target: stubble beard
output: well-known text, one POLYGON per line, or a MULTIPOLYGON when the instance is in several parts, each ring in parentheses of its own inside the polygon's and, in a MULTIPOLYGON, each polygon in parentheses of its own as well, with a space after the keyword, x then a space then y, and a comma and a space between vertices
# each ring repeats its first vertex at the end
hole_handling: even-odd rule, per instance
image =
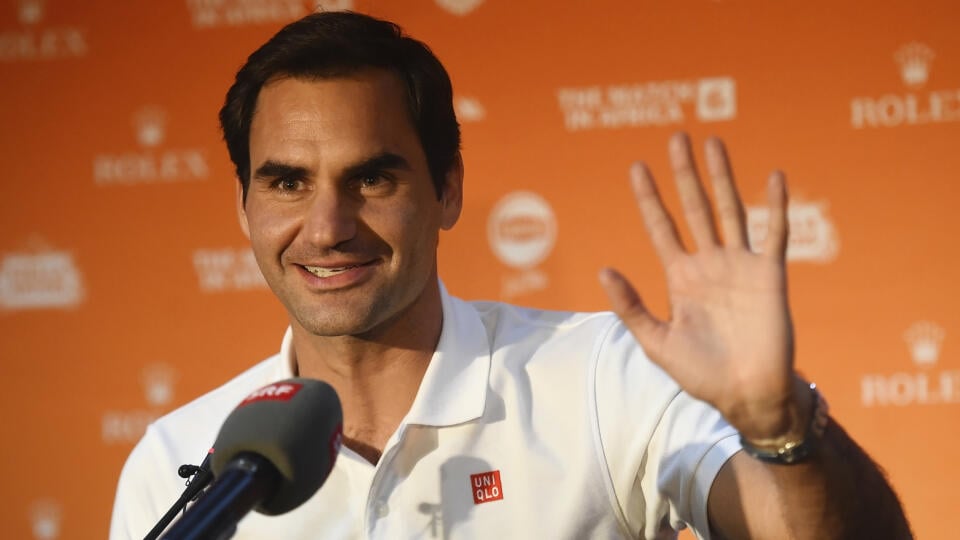
POLYGON ((308 292, 304 299, 297 293, 277 295, 285 305, 291 321, 310 334, 319 337, 353 337, 369 340, 373 340, 389 331, 393 322, 405 316, 411 307, 417 302, 426 286, 424 282, 415 293, 411 290, 412 286, 403 289, 385 284, 378 287, 360 287, 355 290, 340 291, 329 293, 320 293, 314 296, 308 292), (399 294, 401 292, 414 293, 409 297, 399 294), (323 295, 330 295, 330 301, 324 301, 323 295))

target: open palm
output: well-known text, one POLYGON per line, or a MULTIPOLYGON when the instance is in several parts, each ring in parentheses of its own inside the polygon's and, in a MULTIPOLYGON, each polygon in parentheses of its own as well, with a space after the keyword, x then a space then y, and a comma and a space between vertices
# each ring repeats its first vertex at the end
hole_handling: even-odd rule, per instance
POLYGON ((652 176, 641 162, 631 169, 632 186, 647 230, 666 272, 671 311, 669 320, 658 319, 649 312, 632 286, 622 275, 610 269, 601 272, 601 280, 613 308, 651 358, 667 371, 686 392, 715 406, 746 437, 764 438, 782 432, 787 421, 786 410, 793 386, 793 335, 787 299, 785 252, 787 235, 786 190, 782 174, 773 172, 768 183, 769 227, 762 253, 753 253, 748 245, 744 209, 734 183, 723 144, 717 139, 707 140, 706 159, 715 194, 717 219, 722 229, 722 241, 715 225, 714 214, 695 166, 687 137, 680 133, 670 140, 670 156, 686 222, 698 249, 688 252, 682 245, 675 224, 663 204, 652 176))

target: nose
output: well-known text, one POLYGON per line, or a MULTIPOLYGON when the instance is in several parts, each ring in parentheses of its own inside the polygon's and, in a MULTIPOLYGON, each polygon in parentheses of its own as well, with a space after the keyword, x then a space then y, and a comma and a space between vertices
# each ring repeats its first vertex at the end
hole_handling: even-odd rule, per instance
POLYGON ((357 228, 358 210, 357 203, 335 186, 329 186, 322 188, 318 188, 307 209, 301 233, 309 243, 320 249, 332 249, 352 239, 356 234, 357 228))

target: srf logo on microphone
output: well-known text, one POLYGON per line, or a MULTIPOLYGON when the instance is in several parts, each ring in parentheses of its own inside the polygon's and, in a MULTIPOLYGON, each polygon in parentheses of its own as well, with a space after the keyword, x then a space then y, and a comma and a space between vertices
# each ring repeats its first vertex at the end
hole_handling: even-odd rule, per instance
POLYGON ((269 400, 276 401, 288 401, 296 395, 303 386, 299 383, 285 383, 275 383, 261 388, 255 391, 245 398, 238 406, 238 408, 254 402, 269 400))

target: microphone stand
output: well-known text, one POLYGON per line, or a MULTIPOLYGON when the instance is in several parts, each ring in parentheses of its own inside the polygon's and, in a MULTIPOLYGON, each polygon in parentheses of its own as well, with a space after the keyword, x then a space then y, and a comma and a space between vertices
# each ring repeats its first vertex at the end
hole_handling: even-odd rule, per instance
POLYGON ((207 454, 200 466, 184 465, 180 467, 178 473, 182 477, 187 478, 192 474, 193 478, 189 480, 185 489, 180 497, 144 538, 144 540, 156 540, 181 510, 191 501, 198 497, 201 493, 214 479, 214 475, 210 469, 210 458, 212 452, 207 454))
POLYGON ((231 538, 236 530, 237 522, 261 502, 275 494, 282 481, 282 477, 273 464, 262 456, 252 453, 241 453, 222 471, 208 492, 177 521, 170 527, 161 540, 219 540, 231 538))

